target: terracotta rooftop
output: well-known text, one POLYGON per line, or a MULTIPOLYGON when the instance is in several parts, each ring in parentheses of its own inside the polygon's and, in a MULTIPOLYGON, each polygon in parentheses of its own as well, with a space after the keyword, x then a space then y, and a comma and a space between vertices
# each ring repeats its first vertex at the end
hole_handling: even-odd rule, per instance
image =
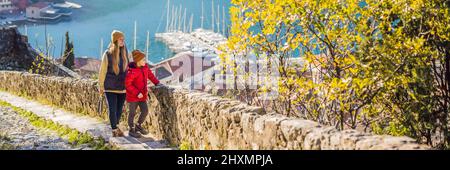
POLYGON ((178 54, 172 58, 166 60, 159 63, 150 67, 155 70, 155 75, 156 75, 158 79, 163 79, 167 77, 172 76, 178 77, 182 74, 183 74, 183 78, 187 78, 195 75, 214 66, 216 64, 210 60, 212 59, 210 58, 194 58, 192 53, 188 52, 184 52, 178 54), (203 66, 202 63, 204 62, 210 64, 209 66, 203 66))
POLYGON ((74 60, 75 65, 74 67, 81 70, 93 72, 98 72, 100 68, 101 62, 100 60, 89 58, 75 58, 75 62, 74 60))

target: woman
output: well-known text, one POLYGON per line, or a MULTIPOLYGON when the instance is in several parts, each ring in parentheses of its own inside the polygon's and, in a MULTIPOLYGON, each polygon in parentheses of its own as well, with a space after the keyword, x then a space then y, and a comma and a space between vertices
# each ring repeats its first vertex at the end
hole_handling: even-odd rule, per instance
POLYGON ((119 129, 118 125, 120 120, 124 104, 126 98, 125 81, 126 73, 128 62, 128 53, 125 44, 124 39, 124 35, 121 31, 113 30, 111 37, 111 42, 107 51, 103 54, 101 67, 99 73, 99 91, 101 95, 105 94, 106 96, 112 133, 113 137, 120 137, 124 136, 123 131, 119 129))
POLYGON ((136 138, 140 138, 143 134, 144 135, 148 134, 148 131, 144 129, 142 125, 144 122, 148 114, 147 98, 148 92, 148 85, 147 81, 150 80, 155 85, 160 85, 159 81, 150 69, 146 63, 145 54, 138 50, 134 50, 132 53, 133 61, 129 65, 125 83, 126 89, 126 100, 129 105, 129 111, 128 124, 130 128, 129 135, 136 138), (136 111, 139 106, 141 113, 138 120, 136 125, 134 122, 136 111))

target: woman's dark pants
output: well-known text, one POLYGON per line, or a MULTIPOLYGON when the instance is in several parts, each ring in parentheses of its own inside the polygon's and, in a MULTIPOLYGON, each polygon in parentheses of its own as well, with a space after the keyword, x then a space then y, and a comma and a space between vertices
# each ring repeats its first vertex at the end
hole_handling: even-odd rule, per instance
POLYGON ((117 129, 117 125, 118 125, 122 114, 124 103, 125 103, 126 95, 125 93, 116 93, 106 92, 105 94, 106 96, 108 108, 109 118, 112 130, 113 129, 117 129))

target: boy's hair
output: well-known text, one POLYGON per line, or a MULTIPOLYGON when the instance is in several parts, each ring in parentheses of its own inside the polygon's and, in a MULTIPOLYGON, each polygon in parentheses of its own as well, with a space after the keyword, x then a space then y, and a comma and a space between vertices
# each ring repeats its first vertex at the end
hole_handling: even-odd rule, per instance
POLYGON ((134 62, 138 62, 143 59, 145 58, 145 54, 139 50, 133 50, 132 53, 133 60, 134 62))

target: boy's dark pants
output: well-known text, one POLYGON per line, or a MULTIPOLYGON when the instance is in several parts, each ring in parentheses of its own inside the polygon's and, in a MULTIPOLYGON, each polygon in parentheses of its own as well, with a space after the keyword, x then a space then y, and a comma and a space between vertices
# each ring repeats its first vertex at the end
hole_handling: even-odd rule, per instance
POLYGON ((137 107, 139 107, 141 111, 141 113, 138 120, 138 124, 141 125, 145 120, 148 114, 148 107, 146 102, 129 102, 129 108, 130 110, 128 120, 128 124, 130 128, 133 127, 134 127, 134 120, 136 113, 137 107))

